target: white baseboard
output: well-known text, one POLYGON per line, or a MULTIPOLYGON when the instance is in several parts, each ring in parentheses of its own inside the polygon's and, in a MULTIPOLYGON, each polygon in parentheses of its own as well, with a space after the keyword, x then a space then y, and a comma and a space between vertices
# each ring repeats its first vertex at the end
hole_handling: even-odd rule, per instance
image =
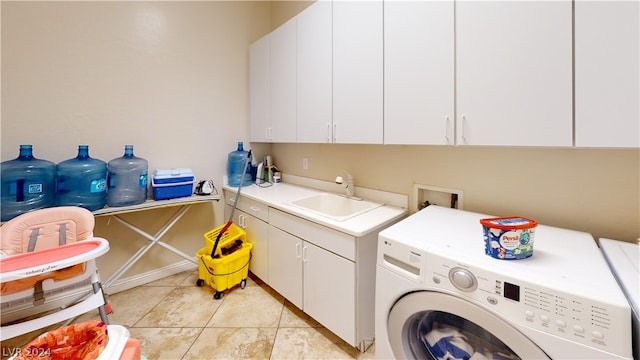
POLYGON ((195 270, 197 269, 197 265, 192 262, 187 260, 182 261, 154 270, 139 274, 126 278, 120 279, 109 287, 104 289, 106 294, 110 295, 155 281, 181 272, 195 270))

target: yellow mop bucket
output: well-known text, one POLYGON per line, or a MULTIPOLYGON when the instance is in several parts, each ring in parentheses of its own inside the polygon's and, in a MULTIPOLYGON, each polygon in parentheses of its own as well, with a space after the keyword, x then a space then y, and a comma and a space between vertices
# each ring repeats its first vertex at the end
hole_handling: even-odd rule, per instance
POLYGON ((214 299, 220 299, 224 290, 229 289, 239 284, 243 289, 246 285, 251 255, 252 244, 245 240, 246 234, 242 229, 233 224, 221 238, 227 238, 219 243, 222 244, 216 248, 216 257, 211 257, 214 239, 218 236, 220 228, 215 229, 205 234, 206 243, 204 247, 199 250, 196 255, 198 259, 198 278, 196 285, 200 287, 205 283, 210 286, 215 290, 214 299), (234 226, 234 230, 228 231, 234 226))

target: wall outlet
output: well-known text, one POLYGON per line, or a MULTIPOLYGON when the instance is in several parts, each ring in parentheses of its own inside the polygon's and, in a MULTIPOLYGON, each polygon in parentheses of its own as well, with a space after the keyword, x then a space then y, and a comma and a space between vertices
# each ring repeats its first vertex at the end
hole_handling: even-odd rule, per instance
POLYGON ((309 164, 308 157, 303 157, 302 166, 303 170, 308 170, 309 166, 309 164))
POLYGON ((463 190, 446 188, 428 185, 414 184, 414 188, 413 205, 412 210, 417 211, 423 208, 427 204, 459 209, 463 209, 463 190))

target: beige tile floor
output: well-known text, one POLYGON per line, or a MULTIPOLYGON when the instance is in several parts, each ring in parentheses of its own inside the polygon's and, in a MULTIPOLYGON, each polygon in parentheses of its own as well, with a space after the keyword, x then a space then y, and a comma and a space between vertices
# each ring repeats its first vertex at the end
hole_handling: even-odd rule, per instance
MULTIPOLYGON (((213 300, 213 289, 207 286, 196 287, 197 271, 178 274, 106 297, 114 310, 109 317, 110 323, 127 326, 133 336, 141 341, 142 352, 149 360, 162 359, 175 360, 184 359, 374 359, 374 345, 363 354, 307 316, 258 279, 250 276, 244 289, 236 287, 226 292, 220 300, 213 300)), ((33 333, 3 342, 2 348, 7 349, 24 345, 39 334, 33 333)), ((99 317, 96 311, 79 317, 76 321, 82 321, 99 317)))

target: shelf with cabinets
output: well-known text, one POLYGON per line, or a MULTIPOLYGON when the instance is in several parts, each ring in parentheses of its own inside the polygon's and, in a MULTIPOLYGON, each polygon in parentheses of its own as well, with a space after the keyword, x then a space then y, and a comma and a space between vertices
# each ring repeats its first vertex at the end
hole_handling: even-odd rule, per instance
POLYGON ((575 144, 579 147, 640 148, 640 14, 640 1, 580 1, 575 3, 575 144))
POLYGON ((334 143, 333 133, 332 94, 332 43, 332 3, 328 1, 318 1, 308 7, 297 16, 297 143, 334 143))
POLYGON ((572 146, 572 73, 571 2, 456 2, 452 1, 432 2, 390 2, 385 5, 385 143, 400 144, 443 145, 572 146))
MULTIPOLYGON (((374 197, 383 196, 388 204, 344 221, 327 220, 318 215, 287 205, 296 200, 315 195, 323 191, 285 183, 265 188, 255 186, 243 187, 232 221, 247 231, 247 240, 253 243, 252 257, 249 270, 292 303, 349 344, 363 351, 374 342, 374 302, 377 238, 379 231, 405 217, 408 210, 392 205, 400 200, 395 195, 374 191, 374 197)), ((227 218, 230 214, 235 197, 234 189, 225 185, 224 193, 227 218)), ((401 196, 404 205, 407 196, 401 196)))
POLYGON ((251 141, 260 142, 296 142, 296 19, 294 18, 250 46, 250 135, 251 141))
POLYGON ((384 144, 443 145, 455 144, 454 79, 454 8, 453 1, 426 1, 422 2, 398 1, 386 1, 384 10, 384 144))
POLYGON ((333 6, 333 105, 334 143, 367 144, 383 144, 383 1, 334 1, 333 6))
MULTIPOLYGON (((252 141, 318 143, 563 147, 640 147, 638 64, 639 2, 582 2, 574 4, 568 0, 545 2, 505 2, 444 0, 435 2, 395 1, 318 1, 308 7, 291 21, 269 35, 288 39, 292 46, 269 46, 270 51, 278 51, 262 58, 283 63, 281 85, 265 82, 259 71, 252 71, 251 131, 252 141), (296 135, 276 136, 270 124, 261 119, 265 114, 280 114, 296 135), (267 92, 254 103, 254 92, 267 92)), ((259 42, 252 45, 252 69, 273 68, 277 65, 258 65, 259 42)))

